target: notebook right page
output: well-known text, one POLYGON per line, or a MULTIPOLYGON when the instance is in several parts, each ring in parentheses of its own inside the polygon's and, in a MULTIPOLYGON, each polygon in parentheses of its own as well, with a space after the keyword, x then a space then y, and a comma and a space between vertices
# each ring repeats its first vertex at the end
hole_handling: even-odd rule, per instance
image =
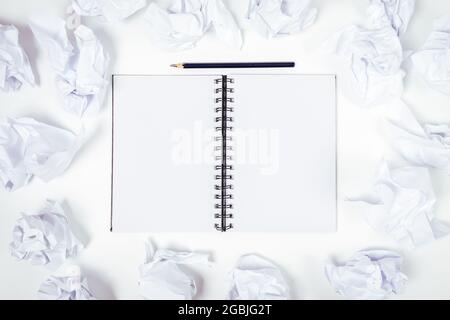
POLYGON ((286 232, 330 232, 336 230, 336 90, 335 75, 294 75, 230 75, 234 79, 233 108, 233 186, 233 223, 235 231, 286 232))

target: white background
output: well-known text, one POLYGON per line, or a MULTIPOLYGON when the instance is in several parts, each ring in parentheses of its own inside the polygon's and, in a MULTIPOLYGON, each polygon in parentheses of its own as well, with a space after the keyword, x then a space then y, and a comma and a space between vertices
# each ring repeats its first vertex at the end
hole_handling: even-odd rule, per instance
MULTIPOLYGON (((338 104, 338 232, 331 234, 311 234, 221 233, 110 234, 109 229, 110 198, 111 102, 108 98, 99 116, 83 120, 87 133, 87 140, 70 167, 64 174, 48 183, 37 180, 11 194, 0 188, 0 299, 34 299, 40 284, 50 273, 45 268, 15 261, 10 255, 8 247, 13 226, 20 212, 34 212, 42 207, 46 198, 64 201, 72 208, 67 214, 77 234, 87 244, 87 248, 77 257, 66 262, 80 265, 95 295, 102 299, 138 299, 138 266, 144 261, 144 241, 150 237, 159 247, 210 252, 214 263, 212 267, 193 267, 195 272, 201 279, 197 299, 220 299, 225 297, 228 288, 227 274, 241 254, 253 252, 266 256, 281 267, 291 287, 292 299, 332 299, 339 298, 328 284, 323 271, 325 263, 331 259, 343 260, 361 248, 391 248, 405 255, 404 271, 410 279, 405 292, 395 298, 406 299, 450 299, 450 236, 414 250, 404 249, 388 237, 372 230, 364 220, 361 206, 345 201, 345 196, 367 188, 386 147, 385 141, 380 138, 377 113, 362 109, 350 103, 339 90, 338 104)), ((363 23, 367 1, 355 0, 312 0, 319 11, 317 22, 304 33, 280 39, 266 40, 254 32, 244 20, 247 4, 245 0, 225 0, 244 30, 245 43, 241 51, 226 48, 209 33, 193 50, 176 53, 167 53, 156 48, 147 36, 147 27, 140 12, 124 22, 115 24, 104 24, 92 18, 84 18, 83 22, 93 28, 112 57, 111 73, 179 74, 187 71, 169 69, 169 63, 185 61, 209 61, 296 60, 297 68, 289 72, 310 73, 331 73, 335 71, 333 62, 316 53, 325 39, 338 29, 352 23, 363 23)), ((63 18, 70 1, 52 0, 24 0, 16 1, 0 0, 0 24, 13 23, 21 30, 20 39, 30 58, 39 84, 36 88, 23 87, 20 91, 12 93, 0 93, 0 117, 28 116, 77 131, 82 121, 63 110, 53 81, 54 77, 47 59, 37 45, 26 25, 28 16, 38 10, 52 11, 63 18)), ((406 79, 404 98, 421 122, 450 122, 450 98, 432 90, 415 74, 409 73, 406 79)), ((431 30, 433 20, 450 11, 450 2, 446 0, 418 0, 410 27, 402 39, 405 50, 415 50, 421 46, 431 30)), ((432 171, 433 181, 438 199, 436 207, 437 216, 450 222, 450 178, 441 172, 432 171)))

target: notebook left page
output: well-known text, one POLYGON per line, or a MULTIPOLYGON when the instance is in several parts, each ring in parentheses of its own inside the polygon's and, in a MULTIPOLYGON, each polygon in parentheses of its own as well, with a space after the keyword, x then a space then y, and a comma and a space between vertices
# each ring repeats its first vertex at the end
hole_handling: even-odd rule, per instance
POLYGON ((214 226, 214 132, 215 128, 214 115, 214 80, 218 76, 210 75, 186 76, 158 76, 114 75, 113 80, 113 135, 112 210, 111 215, 112 232, 165 232, 214 231, 214 226))

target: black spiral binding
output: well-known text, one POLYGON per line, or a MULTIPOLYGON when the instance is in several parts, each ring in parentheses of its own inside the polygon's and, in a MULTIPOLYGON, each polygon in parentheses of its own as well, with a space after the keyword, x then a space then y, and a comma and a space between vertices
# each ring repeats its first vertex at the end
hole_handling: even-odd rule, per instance
POLYGON ((232 150, 231 142, 233 138, 228 134, 233 128, 231 124, 234 118, 229 115, 233 112, 233 107, 229 105, 234 103, 234 99, 229 95, 235 91, 230 85, 234 83, 233 79, 222 74, 222 77, 214 80, 217 87, 214 92, 218 95, 215 99, 215 103, 221 105, 215 108, 217 115, 215 118, 216 123, 220 123, 215 130, 221 134, 215 137, 215 141, 221 142, 214 149, 221 154, 216 156, 217 163, 214 169, 218 171, 214 178, 221 183, 215 185, 215 190, 219 192, 214 196, 218 201, 215 205, 215 209, 221 210, 213 216, 221 222, 215 224, 215 228, 220 231, 224 232, 234 227, 232 223, 228 223, 227 219, 233 219, 233 214, 228 212, 234 208, 231 202, 233 198, 232 192, 233 188, 231 181, 234 178, 231 172, 234 168, 226 161, 231 161, 232 157, 229 151, 232 150))

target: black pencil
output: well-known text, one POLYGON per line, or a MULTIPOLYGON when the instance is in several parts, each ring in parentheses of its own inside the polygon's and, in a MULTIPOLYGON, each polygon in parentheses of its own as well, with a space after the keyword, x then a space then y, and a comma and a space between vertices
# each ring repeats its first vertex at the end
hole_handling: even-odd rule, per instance
POLYGON ((212 63, 183 63, 171 64, 171 67, 182 68, 287 68, 295 66, 295 62, 226 62, 212 63))

